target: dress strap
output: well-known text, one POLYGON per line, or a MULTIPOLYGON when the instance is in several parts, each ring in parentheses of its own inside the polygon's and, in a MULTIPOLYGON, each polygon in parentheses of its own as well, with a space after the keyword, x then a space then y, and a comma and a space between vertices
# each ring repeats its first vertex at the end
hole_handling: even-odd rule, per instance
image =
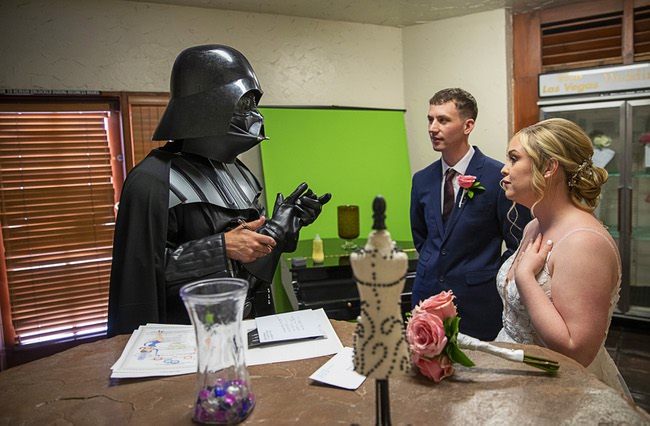
MULTIPOLYGON (((619 257, 617 253, 616 248, 607 236, 601 232, 593 228, 581 227, 582 228, 577 228, 569 232, 565 235, 556 243, 554 243, 553 248, 554 250, 558 246, 568 237, 574 233, 581 231, 586 231, 594 233, 604 238, 607 242, 611 248, 614 254, 617 261, 618 271, 620 277, 621 271, 621 265, 619 257)), ((549 258, 552 251, 547 258, 547 263, 549 258)))

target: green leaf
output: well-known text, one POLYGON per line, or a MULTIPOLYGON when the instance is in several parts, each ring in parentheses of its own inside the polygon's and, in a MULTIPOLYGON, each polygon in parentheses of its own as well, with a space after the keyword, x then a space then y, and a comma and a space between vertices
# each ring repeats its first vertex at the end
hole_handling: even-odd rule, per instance
POLYGON ((456 344, 449 344, 445 348, 447 354, 451 362, 459 364, 468 367, 472 367, 476 365, 460 350, 456 344))
POLYGON ((456 316, 446 318, 443 323, 445 334, 448 340, 447 344, 444 349, 444 352, 452 363, 457 363, 464 366, 471 367, 475 365, 460 349, 457 344, 457 336, 459 332, 459 327, 460 317, 456 316))
POLYGON ((474 192, 473 191, 469 191, 468 189, 467 194, 470 199, 472 199, 474 195, 474 192))
POLYGON ((445 334, 449 340, 456 341, 456 337, 459 331, 459 323, 460 319, 457 315, 453 317, 449 317, 445 319, 443 323, 445 334))

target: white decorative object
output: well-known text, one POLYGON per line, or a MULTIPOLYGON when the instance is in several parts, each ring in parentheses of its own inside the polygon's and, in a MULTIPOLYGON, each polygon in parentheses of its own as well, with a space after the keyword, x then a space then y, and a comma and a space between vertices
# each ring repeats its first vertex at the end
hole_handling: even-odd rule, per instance
POLYGON ((615 155, 615 151, 611 149, 607 148, 600 149, 595 149, 592 158, 593 164, 598 167, 605 168, 608 163, 612 160, 615 155))
POLYGON ((386 379, 396 374, 408 371, 411 364, 405 334, 400 302, 408 265, 408 255, 395 246, 384 224, 385 201, 379 195, 373 205, 375 223, 364 248, 350 254, 350 262, 360 295, 361 310, 355 335, 354 370, 367 377, 378 379, 386 379))

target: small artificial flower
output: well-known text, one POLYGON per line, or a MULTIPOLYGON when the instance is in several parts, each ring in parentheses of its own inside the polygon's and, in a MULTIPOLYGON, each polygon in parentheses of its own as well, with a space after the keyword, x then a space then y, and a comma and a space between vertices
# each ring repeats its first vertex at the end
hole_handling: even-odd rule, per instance
POLYGON ((458 183, 461 188, 463 188, 463 193, 459 202, 459 208, 462 207, 462 203, 466 194, 471 200, 474 196, 476 190, 485 190, 485 188, 481 185, 479 181, 476 181, 476 177, 471 175, 458 175, 458 183))
POLYGON ((596 149, 602 149, 611 146, 612 141, 611 137, 608 136, 604 134, 600 134, 600 135, 595 136, 592 141, 593 144, 596 149))
POLYGON ((650 132, 647 132, 641 136, 639 140, 640 143, 646 144, 650 144, 650 132))

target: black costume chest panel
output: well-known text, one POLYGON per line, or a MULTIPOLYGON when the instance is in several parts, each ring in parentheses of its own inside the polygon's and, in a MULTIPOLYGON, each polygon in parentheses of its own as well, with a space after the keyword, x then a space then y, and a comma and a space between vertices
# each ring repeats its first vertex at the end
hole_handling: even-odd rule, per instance
POLYGON ((204 158, 199 161, 182 155, 173 156, 171 164, 169 180, 170 195, 168 209, 180 204, 199 203, 207 203, 223 208, 241 210, 251 208, 261 193, 261 186, 253 174, 239 161, 232 164, 221 163, 204 158))

